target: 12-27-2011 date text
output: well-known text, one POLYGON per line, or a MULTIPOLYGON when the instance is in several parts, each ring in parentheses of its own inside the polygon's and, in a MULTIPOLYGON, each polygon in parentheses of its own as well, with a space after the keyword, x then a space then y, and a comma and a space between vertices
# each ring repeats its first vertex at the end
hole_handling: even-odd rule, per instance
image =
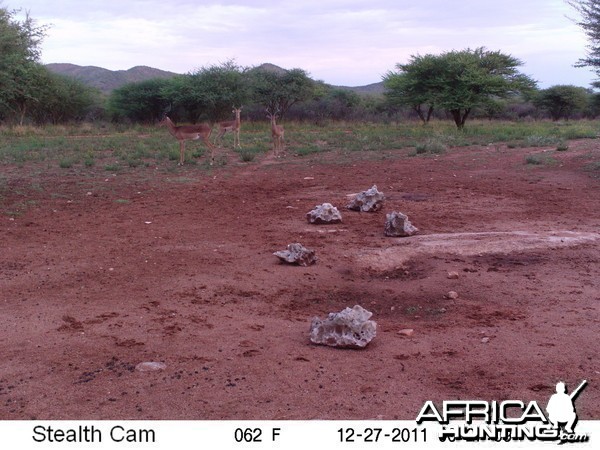
POLYGON ((357 429, 350 427, 338 429, 339 437, 340 442, 379 442, 384 441, 404 443, 423 443, 427 442, 427 430, 424 428, 412 428, 396 427, 388 430, 383 428, 369 427, 362 429, 357 429))

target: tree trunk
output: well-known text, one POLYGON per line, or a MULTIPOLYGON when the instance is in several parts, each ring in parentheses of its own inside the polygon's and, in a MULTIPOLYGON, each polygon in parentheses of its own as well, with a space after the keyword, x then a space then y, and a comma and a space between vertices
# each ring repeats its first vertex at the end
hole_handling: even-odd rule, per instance
POLYGON ((23 105, 23 106, 19 108, 20 112, 19 125, 22 126, 23 126, 24 120, 26 113, 27 109, 26 105, 23 105))
POLYGON ((458 109, 454 109, 450 111, 454 121, 458 129, 462 129, 463 125, 460 123, 462 123, 461 116, 461 111, 458 109))
POLYGON ((429 122, 434 110, 434 109, 433 105, 431 105, 428 110, 427 117, 427 122, 429 122))
POLYGON ((413 108, 417 113, 423 124, 427 124, 430 120, 433 113, 434 109, 433 105, 430 105, 427 112, 427 115, 424 114, 420 104, 415 106, 413 106, 413 108))
POLYGON ((464 113, 462 119, 461 125, 461 129, 464 128, 465 123, 467 118, 469 115, 471 111, 471 108, 467 108, 464 113))
POLYGON ((416 105, 412 107, 416 112, 423 123, 424 125, 426 122, 426 120, 423 114, 421 107, 421 105, 416 105))
POLYGON ((464 114, 461 109, 454 109, 450 111, 457 127, 459 130, 463 130, 467 117, 468 117, 470 112, 471 112, 471 108, 466 108, 464 112, 464 114))

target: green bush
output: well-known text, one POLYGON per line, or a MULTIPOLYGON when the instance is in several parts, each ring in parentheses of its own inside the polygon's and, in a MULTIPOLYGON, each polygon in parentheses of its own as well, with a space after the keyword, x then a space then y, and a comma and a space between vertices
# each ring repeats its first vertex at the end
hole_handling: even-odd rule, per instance
POLYGON ((447 146, 442 142, 436 139, 431 139, 423 143, 417 145, 415 149, 417 154, 423 154, 427 153, 434 154, 443 154, 447 150, 447 146))

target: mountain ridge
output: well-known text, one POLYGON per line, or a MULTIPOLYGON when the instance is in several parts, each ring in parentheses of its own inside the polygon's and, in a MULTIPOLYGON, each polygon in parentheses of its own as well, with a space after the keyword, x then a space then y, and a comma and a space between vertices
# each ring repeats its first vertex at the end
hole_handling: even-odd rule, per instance
MULTIPOLYGON (((111 70, 96 66, 84 66, 68 63, 51 63, 45 65, 51 72, 75 78, 87 85, 98 89, 105 94, 109 94, 111 91, 129 83, 140 82, 155 78, 170 78, 181 74, 145 66, 135 66, 126 70, 111 70)), ((335 88, 349 90, 361 95, 382 95, 384 90, 382 81, 362 86, 354 86, 356 87, 329 85, 335 88)), ((270 63, 264 63, 254 68, 257 69, 278 72, 285 72, 285 69, 270 63)))
POLYGON ((143 81, 155 78, 170 78, 179 74, 165 71, 146 66, 135 66, 126 70, 118 70, 114 71, 100 67, 94 66, 83 66, 67 63, 54 63, 50 64, 46 64, 46 68, 52 72, 75 78, 87 85, 98 89, 102 92, 107 94, 116 89, 126 84, 143 81))

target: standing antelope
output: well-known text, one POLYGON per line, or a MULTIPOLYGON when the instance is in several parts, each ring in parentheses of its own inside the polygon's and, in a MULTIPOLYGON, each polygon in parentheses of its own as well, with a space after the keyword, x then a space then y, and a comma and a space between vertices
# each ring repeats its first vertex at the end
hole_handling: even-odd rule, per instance
POLYGON ((276 117, 279 110, 278 110, 271 114, 267 108, 267 116, 271 121, 271 128, 273 143, 273 147, 275 156, 277 156, 279 150, 283 149, 284 141, 283 143, 284 137, 284 130, 283 126, 276 124, 276 117))
POLYGON ((203 141, 211 151, 211 159, 210 164, 212 165, 214 161, 214 148, 209 139, 212 129, 208 124, 204 124, 177 126, 173 123, 169 117, 165 116, 164 120, 159 124, 167 126, 170 133, 172 135, 179 141, 180 147, 180 157, 178 165, 183 165, 185 158, 185 140, 193 140, 202 139, 203 141))
POLYGON ((215 140, 215 144, 219 141, 219 147, 222 138, 228 131, 232 131, 234 136, 234 141, 233 146, 236 147, 236 141, 238 147, 241 148, 240 139, 240 131, 241 125, 240 114, 242 109, 241 105, 239 109, 234 106, 232 111, 235 115, 235 120, 231 121, 224 121, 219 123, 219 132, 215 140))

